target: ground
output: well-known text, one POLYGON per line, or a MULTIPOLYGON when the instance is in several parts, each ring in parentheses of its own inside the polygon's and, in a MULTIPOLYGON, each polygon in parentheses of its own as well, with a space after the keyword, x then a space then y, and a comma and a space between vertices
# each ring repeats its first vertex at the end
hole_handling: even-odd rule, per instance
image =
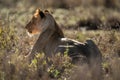
POLYGON ((25 26, 27 23, 31 18, 36 8, 36 6, 27 7, 23 7, 23 4, 19 2, 17 6, 15 7, 9 7, 0 6, 1 10, 0 11, 0 79, 3 80, 52 80, 56 79, 61 80, 120 80, 120 62, 119 64, 120 58, 120 34, 119 30, 120 26, 120 17, 119 10, 117 9, 109 8, 98 6, 97 7, 91 6, 89 7, 77 6, 73 8, 68 9, 64 8, 48 8, 46 9, 50 10, 55 19, 64 32, 65 36, 79 41, 84 42, 88 39, 92 39, 96 44, 99 48, 101 52, 103 57, 102 68, 102 76, 99 75, 101 75, 97 68, 98 67, 89 68, 88 64, 80 65, 75 65, 70 63, 70 59, 67 55, 61 56, 60 55, 60 54, 56 55, 54 58, 46 60, 44 55, 42 54, 38 54, 31 64, 28 64, 28 62, 25 56, 28 54, 31 49, 31 47, 30 46, 34 44, 39 35, 37 35, 31 38, 27 35, 25 28, 25 26))

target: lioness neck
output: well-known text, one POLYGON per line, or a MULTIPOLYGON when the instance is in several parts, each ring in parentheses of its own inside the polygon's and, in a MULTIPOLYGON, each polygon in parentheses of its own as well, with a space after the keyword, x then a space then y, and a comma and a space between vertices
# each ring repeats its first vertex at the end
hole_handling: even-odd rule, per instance
POLYGON ((38 39, 33 47, 31 54, 31 56, 34 56, 35 52, 36 53, 44 52, 46 55, 50 56, 50 54, 53 54, 56 47, 56 46, 60 44, 60 39, 65 37, 64 36, 64 35, 62 31, 59 27, 57 23, 55 21, 55 30, 49 29, 49 28, 45 30, 45 31, 41 33, 38 39))

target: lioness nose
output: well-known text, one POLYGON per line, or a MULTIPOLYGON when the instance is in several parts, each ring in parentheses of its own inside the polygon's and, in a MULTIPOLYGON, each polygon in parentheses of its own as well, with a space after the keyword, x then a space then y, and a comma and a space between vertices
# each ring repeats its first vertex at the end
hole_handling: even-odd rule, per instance
POLYGON ((29 33, 32 33, 32 30, 29 30, 29 33))

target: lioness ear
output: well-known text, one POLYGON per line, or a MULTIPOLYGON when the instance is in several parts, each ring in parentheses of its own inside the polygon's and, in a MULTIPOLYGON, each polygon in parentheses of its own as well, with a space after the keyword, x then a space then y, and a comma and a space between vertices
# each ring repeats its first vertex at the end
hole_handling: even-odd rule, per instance
POLYGON ((38 10, 37 8, 35 13, 39 13, 40 11, 39 7, 38 10))
POLYGON ((49 11, 47 10, 43 11, 49 13, 49 11))
POLYGON ((45 14, 41 11, 40 10, 39 14, 41 18, 44 18, 45 16, 45 14))

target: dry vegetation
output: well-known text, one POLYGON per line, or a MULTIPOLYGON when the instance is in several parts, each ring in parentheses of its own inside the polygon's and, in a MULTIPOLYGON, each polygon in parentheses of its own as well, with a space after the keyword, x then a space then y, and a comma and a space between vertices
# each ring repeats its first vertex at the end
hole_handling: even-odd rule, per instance
POLYGON ((75 0, 77 1, 71 0, 63 0, 59 1, 51 0, 36 0, 36 2, 32 0, 29 0, 30 2, 27 0, 0 0, 0 54, 0 80, 120 80, 120 75, 119 77, 120 71, 120 34, 119 30, 120 26, 120 0, 75 0), (31 38, 29 38, 25 31, 24 27, 30 19, 33 13, 37 7, 41 7, 42 9, 47 8, 52 11, 52 13, 55 18, 60 26, 63 30, 66 36, 82 42, 84 42, 87 38, 92 39, 96 43, 100 50, 103 56, 102 69, 102 71, 99 70, 95 64, 91 69, 88 64, 75 65, 70 63, 71 59, 66 55, 59 55, 61 54, 55 55, 52 59, 48 59, 43 55, 45 54, 38 54, 31 64, 28 64, 28 60, 24 57, 31 50, 30 46, 33 45, 38 36, 38 35, 35 36, 31 38), (87 29, 89 30, 85 30, 85 28, 87 29))

